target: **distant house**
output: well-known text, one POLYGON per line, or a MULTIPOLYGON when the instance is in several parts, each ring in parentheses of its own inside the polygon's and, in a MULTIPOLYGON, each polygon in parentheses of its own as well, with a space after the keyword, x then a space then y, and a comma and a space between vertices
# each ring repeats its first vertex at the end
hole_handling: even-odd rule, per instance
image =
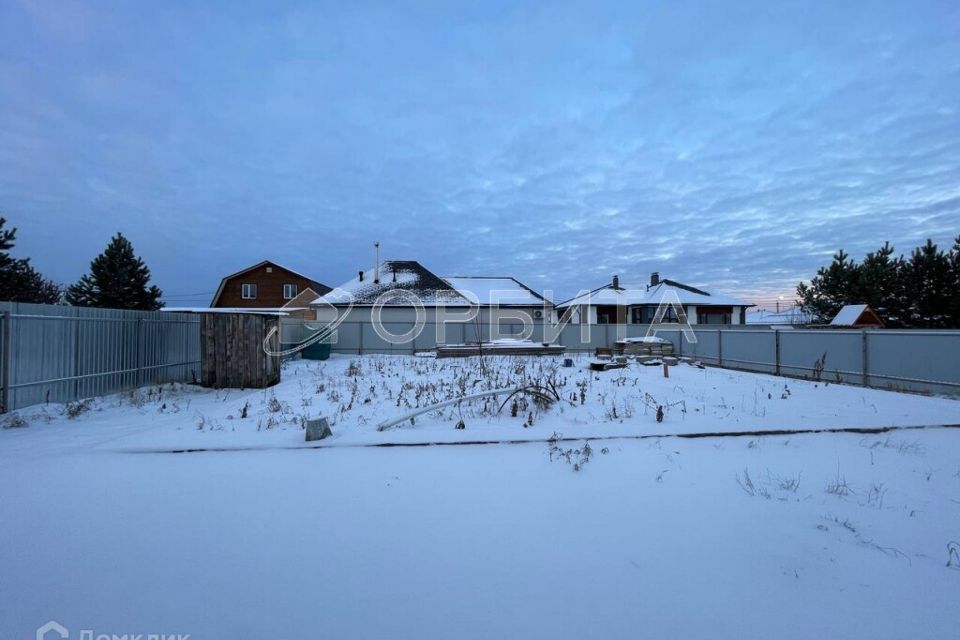
POLYGON ((866 304, 853 305, 849 304, 842 307, 830 323, 829 327, 883 328, 884 324, 877 314, 866 304))
POLYGON ((315 280, 271 261, 264 261, 227 276, 222 279, 218 289, 210 305, 213 308, 233 308, 274 310, 282 308, 294 316, 310 317, 310 303, 322 295, 328 293, 331 289, 315 280))
POLYGON ((746 323, 750 324, 780 326, 791 326, 804 325, 812 323, 814 319, 812 314, 805 312, 797 306, 791 306, 777 311, 763 310, 758 310, 748 313, 746 317, 746 323))
POLYGON ((465 317, 469 309, 478 308, 478 322, 520 323, 516 318, 517 312, 523 312, 536 323, 544 321, 552 313, 553 303, 515 278, 507 276, 484 277, 462 276, 440 277, 415 260, 389 260, 372 269, 358 272, 357 276, 314 301, 314 306, 322 315, 324 309, 335 308, 342 312, 347 309, 344 323, 368 323, 372 321, 371 310, 379 300, 382 304, 380 318, 382 322, 411 323, 416 320, 417 304, 422 305, 428 324, 441 319, 455 324, 458 320, 448 320, 453 316, 465 317))
MULTIPOLYGON (((715 294, 668 279, 661 279, 655 271, 650 278, 649 284, 621 284, 618 276, 614 276, 610 283, 556 305, 557 312, 575 323, 588 324, 648 324, 652 322, 657 308, 662 300, 678 300, 689 324, 745 324, 745 310, 752 305, 734 297, 715 294)), ((663 322, 678 322, 680 318, 673 308, 668 308, 663 322)))

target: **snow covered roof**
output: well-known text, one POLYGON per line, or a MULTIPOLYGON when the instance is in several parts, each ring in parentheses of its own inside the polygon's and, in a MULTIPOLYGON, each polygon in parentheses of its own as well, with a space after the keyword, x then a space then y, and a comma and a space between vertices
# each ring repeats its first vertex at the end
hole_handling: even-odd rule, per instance
POLYGON ((868 305, 864 304, 852 305, 844 305, 830 323, 831 326, 883 326, 883 322, 880 318, 868 305))
MULTIPOLYGON (((375 276, 374 269, 370 269, 315 300, 312 304, 322 304, 341 305, 351 303, 365 305, 373 304, 380 296, 389 291, 408 292, 418 297, 423 303, 433 305, 450 305, 467 306, 470 302, 447 282, 415 261, 384 261, 380 267, 379 282, 375 276)), ((385 300, 385 305, 402 306, 410 306, 410 299, 404 295, 400 293, 385 300)))
POLYGON ((867 304, 861 304, 859 305, 845 305, 831 321, 831 325, 851 325, 855 323, 859 317, 867 308, 867 304))
MULTIPOLYGON (((542 296, 512 277, 505 276, 487 277, 459 276, 439 277, 415 261, 385 261, 380 268, 379 282, 375 284, 374 269, 366 271, 314 301, 313 304, 344 305, 350 303, 362 305, 372 304, 385 292, 400 290, 414 294, 425 304, 435 306, 447 305, 458 306, 497 304, 508 306, 541 306, 545 300, 542 296)), ((386 305, 405 306, 411 304, 408 298, 400 294, 386 301, 386 305)))
POLYGON ((746 302, 730 296, 712 294, 665 278, 656 286, 622 284, 618 289, 609 284, 556 305, 558 309, 585 304, 594 305, 612 305, 623 306, 659 304, 664 295, 669 292, 674 292, 682 305, 712 306, 752 306, 746 302))
POLYGON ((514 278, 510 277, 488 277, 455 276, 443 278, 448 283, 463 296, 475 304, 498 304, 502 306, 539 306, 544 303, 545 298, 514 278))

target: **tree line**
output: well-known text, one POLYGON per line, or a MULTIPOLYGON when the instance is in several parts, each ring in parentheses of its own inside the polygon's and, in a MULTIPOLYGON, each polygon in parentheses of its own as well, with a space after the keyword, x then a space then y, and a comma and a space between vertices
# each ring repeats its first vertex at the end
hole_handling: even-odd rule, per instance
POLYGON ((155 285, 150 284, 150 271, 142 259, 137 256, 130 241, 120 233, 113 236, 105 250, 91 261, 90 270, 75 283, 66 287, 42 276, 30 263, 30 258, 14 258, 10 254, 16 243, 17 228, 5 228, 7 220, 0 216, 0 301, 6 301, 49 304, 69 304, 74 306, 144 310, 156 310, 162 307, 161 290, 155 285))
POLYGON ((842 250, 837 251, 830 266, 821 267, 809 284, 800 283, 796 290, 800 308, 814 317, 816 322, 829 322, 844 304, 867 304, 878 314, 888 327, 919 328, 960 328, 960 235, 948 251, 943 251, 928 238, 926 244, 916 248, 907 256, 894 257, 894 249, 888 242, 876 251, 868 253, 862 262, 857 262, 842 250))

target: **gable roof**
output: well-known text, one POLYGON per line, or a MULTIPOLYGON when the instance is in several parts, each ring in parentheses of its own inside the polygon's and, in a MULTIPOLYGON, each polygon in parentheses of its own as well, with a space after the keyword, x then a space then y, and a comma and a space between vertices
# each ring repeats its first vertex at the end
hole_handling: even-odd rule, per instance
POLYGON ((227 282, 236 277, 264 266, 268 265, 307 280, 310 282, 310 288, 314 290, 318 295, 323 295, 331 290, 329 287, 307 276, 269 260, 265 260, 222 278, 217 290, 210 304, 211 308, 215 305, 219 299, 227 282))
POLYGON ((644 305, 658 305, 664 294, 671 291, 676 294, 681 304, 703 306, 755 306, 734 297, 709 293, 700 289, 668 279, 663 279, 655 286, 623 284, 616 289, 610 283, 556 305, 558 309, 585 304, 594 305, 614 305, 621 306, 644 305))
POLYGON ((835 326, 855 326, 860 325, 879 326, 883 326, 883 322, 869 306, 865 304, 854 305, 848 304, 841 308, 834 318, 831 320, 830 325, 835 326))

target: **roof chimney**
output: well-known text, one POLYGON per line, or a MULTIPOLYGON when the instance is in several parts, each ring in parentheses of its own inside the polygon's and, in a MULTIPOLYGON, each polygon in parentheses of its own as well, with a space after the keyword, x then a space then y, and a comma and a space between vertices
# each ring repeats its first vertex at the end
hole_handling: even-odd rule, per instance
POLYGON ((612 288, 617 289, 621 288, 620 287, 619 277, 618 275, 614 275, 612 279, 612 288))
POLYGON ((657 286, 660 282, 659 272, 652 272, 650 278, 650 286, 653 287, 657 286))
POLYGON ((379 241, 374 242, 375 254, 374 281, 375 285, 380 283, 380 268, 379 251, 380 245, 379 241))
POLYGON ((363 282, 364 273, 361 269, 358 273, 359 273, 359 281, 363 282))

